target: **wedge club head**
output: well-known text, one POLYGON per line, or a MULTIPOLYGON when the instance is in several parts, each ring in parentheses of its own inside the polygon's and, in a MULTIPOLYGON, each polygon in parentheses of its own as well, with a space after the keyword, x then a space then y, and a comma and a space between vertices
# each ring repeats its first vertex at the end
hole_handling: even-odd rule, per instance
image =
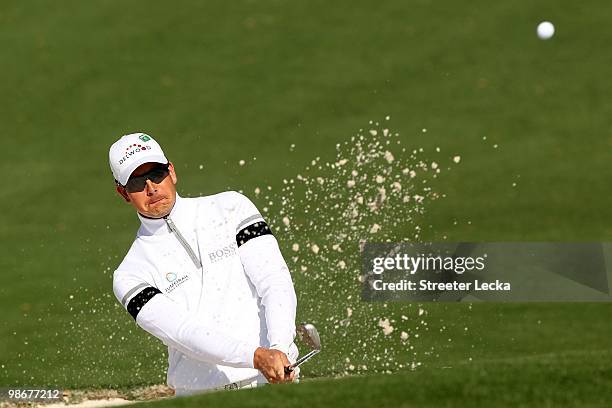
POLYGON ((309 323, 303 323, 297 326, 297 333, 299 338, 303 342, 313 350, 321 350, 321 343, 319 334, 315 326, 309 323))

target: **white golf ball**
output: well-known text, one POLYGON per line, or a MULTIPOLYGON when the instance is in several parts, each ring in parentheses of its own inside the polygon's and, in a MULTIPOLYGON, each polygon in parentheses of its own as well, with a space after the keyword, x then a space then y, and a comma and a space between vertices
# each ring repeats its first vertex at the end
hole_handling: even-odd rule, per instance
POLYGON ((555 30, 554 26, 551 22, 545 21, 540 23, 537 27, 537 34, 539 38, 543 40, 547 40, 551 38, 554 34, 555 30))

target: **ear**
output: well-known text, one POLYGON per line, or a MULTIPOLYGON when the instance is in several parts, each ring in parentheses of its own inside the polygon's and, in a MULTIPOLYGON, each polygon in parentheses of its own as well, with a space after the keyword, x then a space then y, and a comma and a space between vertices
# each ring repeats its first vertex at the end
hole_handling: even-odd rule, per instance
POLYGON ((124 187, 117 185, 116 188, 117 193, 121 196, 123 197, 126 202, 130 202, 130 198, 127 192, 124 187))
POLYGON ((169 168, 168 166, 169 173, 171 177, 173 184, 175 184, 176 185, 178 180, 177 177, 174 167, 172 162, 169 162, 169 168))

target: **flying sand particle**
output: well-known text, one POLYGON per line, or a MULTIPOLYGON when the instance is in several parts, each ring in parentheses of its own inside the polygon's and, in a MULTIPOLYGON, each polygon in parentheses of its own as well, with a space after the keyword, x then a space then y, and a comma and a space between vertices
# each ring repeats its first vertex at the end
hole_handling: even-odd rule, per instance
POLYGON ((389 319, 385 318, 386 319, 380 319, 378 323, 378 326, 382 328, 384 336, 385 335, 386 336, 390 334, 394 331, 394 327, 390 324, 389 319))
POLYGON ((342 159, 337 162, 336 161, 336 166, 342 166, 348 162, 348 160, 346 159, 342 159))

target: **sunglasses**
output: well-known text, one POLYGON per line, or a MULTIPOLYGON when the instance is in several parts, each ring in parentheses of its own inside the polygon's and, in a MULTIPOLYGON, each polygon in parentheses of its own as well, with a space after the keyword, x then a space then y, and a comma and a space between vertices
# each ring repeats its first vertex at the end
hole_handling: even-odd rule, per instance
POLYGON ((162 182, 169 174, 169 163, 165 164, 159 164, 154 167, 146 173, 138 176, 131 176, 124 187, 128 192, 133 193, 140 192, 144 190, 146 186, 146 181, 150 179, 153 183, 158 184, 162 182))

